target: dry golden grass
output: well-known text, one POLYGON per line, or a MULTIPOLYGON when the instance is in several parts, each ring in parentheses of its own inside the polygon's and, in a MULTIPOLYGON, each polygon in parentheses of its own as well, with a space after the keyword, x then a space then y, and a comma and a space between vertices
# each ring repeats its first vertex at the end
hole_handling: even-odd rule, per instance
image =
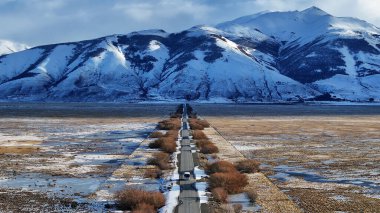
POLYGON ((0 146, 0 154, 31 154, 39 151, 40 149, 39 147, 33 146, 0 146))
POLYGON ((256 191, 251 189, 252 190, 247 190, 246 193, 252 203, 255 203, 258 196, 258 195, 256 191))

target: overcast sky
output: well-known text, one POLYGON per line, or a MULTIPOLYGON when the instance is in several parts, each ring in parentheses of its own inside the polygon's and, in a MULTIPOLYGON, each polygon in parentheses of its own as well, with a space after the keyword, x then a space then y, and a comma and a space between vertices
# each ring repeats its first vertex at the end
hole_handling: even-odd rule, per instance
POLYGON ((195 25, 204 24, 210 25, 233 19, 241 16, 253 14, 264 10, 279 11, 302 10, 311 6, 316 6, 335 16, 350 16, 360 18, 380 27, 380 0, 0 0, 0 38, 25 43, 32 46, 51 43, 84 40, 114 34, 123 34, 134 31, 146 29, 163 29, 169 32, 181 31, 195 25))

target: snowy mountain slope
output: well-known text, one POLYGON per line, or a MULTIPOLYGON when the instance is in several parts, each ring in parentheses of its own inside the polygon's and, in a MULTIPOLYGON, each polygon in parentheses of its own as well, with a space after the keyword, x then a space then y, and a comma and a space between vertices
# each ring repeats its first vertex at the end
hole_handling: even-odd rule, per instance
MULTIPOLYGON (((223 23, 216 26, 219 29, 226 32, 227 37, 242 45, 255 47, 261 51, 263 46, 266 48, 270 47, 269 55, 274 56, 274 62, 276 68, 283 74, 302 83, 313 86, 313 82, 317 82, 318 87, 312 87, 320 89, 321 92, 332 92, 326 88, 322 90, 319 82, 323 82, 338 75, 348 75, 348 78, 341 78, 337 83, 341 82, 342 86, 355 82, 357 93, 361 93, 358 91, 367 91, 365 85, 360 83, 364 77, 380 74, 380 29, 364 21, 352 18, 335 17, 317 8, 313 7, 303 11, 281 12, 273 12, 243 17, 232 21, 223 23), (268 36, 265 43, 255 41, 250 34, 257 34, 258 32, 268 36), (238 38, 230 35, 240 35, 238 38)), ((350 87, 344 92, 344 87, 339 90, 342 91, 342 96, 354 100, 367 100, 362 96, 358 95, 349 96, 344 94, 353 94, 350 87)))
POLYGON ((3 55, 12 53, 28 49, 29 47, 27 45, 13 42, 12 41, 4 40, 0 40, 0 56, 3 55))
POLYGON ((359 101, 380 100, 379 82, 380 78, 380 33, 377 28, 365 22, 350 18, 336 18, 316 8, 311 8, 304 11, 262 13, 241 18, 212 27, 206 26, 197 26, 178 33, 167 33, 162 30, 146 30, 123 35, 114 35, 86 41, 41 46, 7 55, 0 56, 0 99, 7 100, 104 101, 174 100, 217 100, 247 102, 258 101, 296 101, 313 98, 328 93, 337 98, 359 101))

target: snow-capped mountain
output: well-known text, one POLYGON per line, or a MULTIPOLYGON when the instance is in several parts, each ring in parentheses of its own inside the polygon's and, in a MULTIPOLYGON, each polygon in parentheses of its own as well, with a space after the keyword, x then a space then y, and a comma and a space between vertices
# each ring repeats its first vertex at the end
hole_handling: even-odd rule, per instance
POLYGON ((10 41, 6 40, 0 40, 0 56, 2 55, 9 54, 17 52, 28 49, 29 47, 27 45, 10 41))
POLYGON ((167 33, 162 30, 151 30, 136 32, 124 35, 114 35, 86 41, 41 46, 8 55, 0 56, 0 99, 35 100, 89 101, 124 101, 177 99, 250 102, 255 101, 295 101, 320 97, 330 97, 357 101, 380 100, 380 30, 371 24, 352 18, 337 18, 313 7, 303 11, 283 12, 268 12, 244 17, 212 27, 208 26, 199 26, 177 33, 167 33))

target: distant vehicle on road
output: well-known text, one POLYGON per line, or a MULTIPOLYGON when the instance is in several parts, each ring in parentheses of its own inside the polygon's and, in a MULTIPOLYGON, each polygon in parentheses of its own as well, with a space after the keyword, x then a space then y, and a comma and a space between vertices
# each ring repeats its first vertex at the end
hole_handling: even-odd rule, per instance
POLYGON ((184 173, 183 175, 184 179, 188 180, 191 176, 190 172, 184 172, 184 173))

